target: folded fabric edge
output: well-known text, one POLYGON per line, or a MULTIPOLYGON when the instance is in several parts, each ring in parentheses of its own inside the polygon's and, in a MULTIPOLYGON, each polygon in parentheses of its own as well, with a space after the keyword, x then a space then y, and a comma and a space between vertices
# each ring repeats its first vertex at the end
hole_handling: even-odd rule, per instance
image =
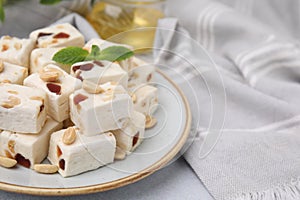
POLYGON ((255 192, 255 191, 247 193, 238 194, 234 196, 235 197, 231 199, 238 200, 296 200, 300 199, 300 178, 296 178, 298 179, 292 179, 289 183, 281 184, 283 185, 273 187, 264 191, 259 191, 255 192))

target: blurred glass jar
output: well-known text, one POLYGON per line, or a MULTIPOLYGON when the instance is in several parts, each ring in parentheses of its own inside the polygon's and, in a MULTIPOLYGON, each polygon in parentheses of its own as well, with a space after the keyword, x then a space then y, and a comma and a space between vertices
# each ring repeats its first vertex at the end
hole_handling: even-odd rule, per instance
POLYGON ((155 28, 159 19, 164 17, 164 6, 165 0, 99 0, 94 4, 92 9, 90 13, 86 16, 87 19, 103 39, 107 39, 111 41, 116 42, 127 44, 132 46, 139 51, 143 51, 149 49, 153 46, 153 42, 155 34, 155 28))

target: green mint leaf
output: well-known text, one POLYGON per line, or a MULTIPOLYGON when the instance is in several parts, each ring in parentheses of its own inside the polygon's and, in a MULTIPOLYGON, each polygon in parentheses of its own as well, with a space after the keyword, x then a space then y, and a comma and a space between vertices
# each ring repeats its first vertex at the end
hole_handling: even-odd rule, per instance
POLYGON ((92 47, 90 55, 96 57, 100 55, 100 48, 96 45, 92 45, 92 47))
POLYGON ((127 48, 122 46, 111 46, 101 51, 99 56, 97 56, 97 59, 100 60, 107 60, 112 62, 117 61, 125 60, 125 59, 129 58, 134 55, 134 52, 127 48))
POLYGON ((86 56, 87 57, 89 53, 88 51, 83 49, 79 47, 67 47, 63 49, 62 49, 55 54, 52 59, 53 60, 58 63, 69 65, 86 60, 86 56))
POLYGON ((51 5, 61 2, 61 0, 40 0, 40 3, 46 5, 51 5))
POLYGON ((1 0, 0 1, 0 21, 3 22, 5 18, 5 14, 3 5, 3 1, 1 0))
POLYGON ((92 45, 91 52, 86 58, 85 60, 97 60, 97 58, 100 54, 100 48, 96 45, 92 45))

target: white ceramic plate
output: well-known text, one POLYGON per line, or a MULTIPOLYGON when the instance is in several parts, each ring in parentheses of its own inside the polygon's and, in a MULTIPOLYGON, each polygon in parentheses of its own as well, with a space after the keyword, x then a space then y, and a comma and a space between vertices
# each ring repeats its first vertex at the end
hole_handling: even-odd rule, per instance
POLYGON ((154 115, 159 123, 153 128, 146 131, 143 143, 129 156, 124 160, 115 162, 111 164, 93 171, 87 172, 74 177, 64 178, 58 174, 50 175, 39 174, 31 170, 19 166, 13 169, 0 168, 0 189, 10 191, 29 194, 42 195, 65 195, 84 194, 108 190, 126 185, 137 181, 153 173, 165 165, 177 154, 184 144, 189 134, 191 123, 191 115, 189 106, 186 99, 180 90, 169 78, 157 70, 155 83, 159 90, 159 100, 160 106, 154 115))

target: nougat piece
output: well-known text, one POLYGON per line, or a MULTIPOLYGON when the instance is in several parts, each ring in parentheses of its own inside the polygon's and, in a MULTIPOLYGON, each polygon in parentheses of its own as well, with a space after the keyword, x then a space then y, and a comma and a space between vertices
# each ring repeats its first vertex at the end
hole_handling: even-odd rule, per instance
POLYGON ((124 86, 122 87, 127 88, 128 79, 128 75, 117 63, 113 63, 108 61, 84 61, 86 62, 81 62, 73 64, 71 67, 70 71, 73 76, 81 80, 86 80, 92 82, 96 84, 103 84, 107 82, 114 82, 118 84, 124 86))
POLYGON ((134 111, 129 123, 124 127, 124 128, 112 131, 115 137, 117 142, 117 146, 123 151, 129 154, 135 150, 141 143, 143 141, 145 129, 145 120, 146 120, 145 116, 141 113, 134 111))
POLYGON ((0 59, 6 62, 18 65, 27 68, 29 67, 29 63, 30 55, 31 51, 33 50, 35 45, 35 41, 31 39, 22 39, 15 37, 6 36, 2 36, 0 39, 0 59))
POLYGON ((154 81, 153 80, 155 69, 154 65, 148 63, 143 60, 133 56, 131 68, 129 72, 128 73, 129 78, 128 81, 128 90, 131 91, 135 90, 138 87, 142 84, 146 84, 152 81, 154 81))
POLYGON ((83 36, 75 27, 68 23, 64 23, 62 24, 52 25, 52 26, 40 29, 34 31, 30 34, 30 38, 35 41, 36 41, 36 45, 38 48, 57 47, 76 46, 83 47, 84 45, 84 38, 83 36))
POLYGON ((116 141, 112 133, 109 132, 88 137, 80 133, 78 128, 74 127, 76 139, 72 144, 65 144, 62 139, 66 130, 66 129, 53 133, 50 140, 50 144, 48 156, 48 160, 54 165, 59 166, 59 172, 63 177, 67 177, 76 175, 85 172, 96 169, 102 166, 113 162, 116 148, 116 141))
POLYGON ((112 130, 119 129, 125 126, 131 116, 133 111, 133 107, 131 98, 122 86, 118 85, 112 85, 110 82, 105 84, 101 85, 103 92, 96 94, 91 94, 83 89, 77 90, 72 94, 70 96, 70 113, 71 119, 77 127, 79 127, 83 134, 89 136, 105 132, 112 130))
MULTIPOLYGON (((109 47, 114 46, 122 46, 127 48, 131 50, 133 50, 133 47, 129 46, 130 45, 121 44, 110 42, 109 41, 97 38, 95 38, 90 40, 84 45, 84 47, 83 48, 89 51, 91 51, 92 46, 95 45, 99 47, 102 50, 109 47)), ((118 63, 127 73, 130 69, 130 68, 132 61, 132 57, 129 58, 121 61, 118 61, 118 63)))
POLYGON ((156 87, 149 85, 143 85, 139 87, 133 92, 134 98, 135 98, 133 102, 134 104, 134 110, 142 113, 145 115, 149 115, 151 116, 156 110, 158 106, 158 90, 156 87))
POLYGON ((71 76, 57 66, 52 64, 50 64, 43 68, 43 70, 39 73, 34 73, 27 77, 24 81, 24 85, 35 88, 38 88, 44 91, 47 95, 47 105, 48 109, 47 111, 48 115, 54 119, 59 122, 69 118, 69 95, 77 89, 81 89, 81 81, 71 76))
POLYGON ((63 124, 58 122, 48 117, 46 122, 39 134, 22 134, 9 131, 3 131, 0 135, 0 155, 3 156, 16 159, 19 164, 25 167, 29 168, 33 168, 34 164, 39 164, 47 157, 48 153, 50 137, 52 133, 61 129, 63 124))
POLYGON ((0 83, 9 83, 23 85, 24 78, 25 79, 28 75, 28 69, 17 65, 5 62, 4 62, 0 60, 0 83))
POLYGON ((69 66, 58 63, 52 60, 53 56, 60 50, 63 48, 36 48, 38 49, 34 49, 31 53, 30 60, 30 74, 39 72, 42 69, 49 64, 54 64, 58 66, 62 69, 68 73, 69 73, 69 66))
POLYGON ((42 90, 25 86, 9 84, 0 84, 0 123, 0 129, 5 130, 22 133, 33 133, 38 134, 41 130, 46 120, 46 114, 47 106, 45 102, 46 98, 46 93, 42 90))

